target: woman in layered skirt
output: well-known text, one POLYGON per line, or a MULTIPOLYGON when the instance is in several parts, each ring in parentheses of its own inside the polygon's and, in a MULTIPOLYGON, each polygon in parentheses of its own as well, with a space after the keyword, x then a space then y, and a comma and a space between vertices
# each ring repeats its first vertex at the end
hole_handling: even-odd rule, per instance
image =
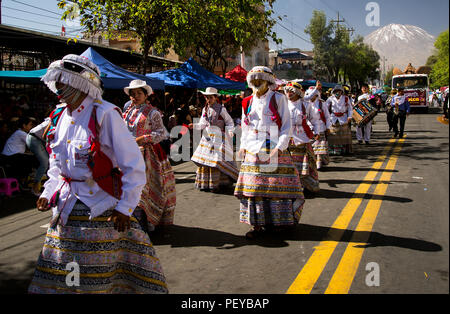
MULTIPOLYGON (((292 129, 291 139, 289 143, 289 151, 300 176, 300 180, 305 190, 314 193, 320 191, 318 174, 316 166, 316 161, 313 149, 311 144, 314 134, 312 130, 313 126, 311 122, 311 106, 308 106, 308 102, 303 99, 303 88, 298 82, 289 82, 285 87, 285 92, 288 98, 288 106, 291 117, 292 129)), ((309 100, 311 95, 306 95, 309 100)))
POLYGON ((306 93, 307 96, 313 96, 307 104, 309 108, 310 120, 313 126, 314 136, 314 142, 312 146, 316 160, 316 164, 317 170, 321 169, 324 166, 328 165, 330 161, 328 149, 328 143, 327 138, 331 124, 330 114, 328 109, 325 105, 324 101, 320 99, 320 91, 314 91, 312 86, 306 93))
POLYGON ((234 161, 233 148, 232 142, 234 129, 234 122, 224 106, 221 104, 217 103, 217 89, 208 86, 205 92, 202 92, 205 96, 207 104, 202 111, 202 115, 198 124, 189 126, 198 131, 203 131, 201 140, 191 159, 198 166, 196 174, 195 187, 203 191, 208 191, 219 192, 221 188, 226 186, 230 187, 235 183, 238 177, 239 173, 234 161))
POLYGON ((283 227, 296 225, 300 219, 304 203, 304 196, 299 174, 288 151, 291 128, 291 119, 286 96, 269 89, 276 87, 275 78, 272 71, 266 67, 255 67, 247 74, 247 82, 254 91, 253 95, 243 100, 242 131, 241 144, 238 158, 244 158, 240 171, 234 194, 240 201, 240 221, 253 227, 245 236, 250 239, 254 239, 268 229, 278 230, 283 227))
POLYGON ((137 294, 168 293, 165 277, 159 260, 156 256, 155 251, 145 230, 146 226, 146 217, 144 212, 140 209, 135 210, 131 219, 131 228, 126 232, 120 233, 114 229, 114 222, 108 220, 112 213, 111 209, 100 216, 89 220, 90 212, 89 207, 77 201, 65 226, 50 227, 47 232, 43 249, 38 259, 35 273, 29 288, 29 293, 37 294, 74 293, 103 294, 126 293, 137 294))
POLYGON ((168 139, 169 134, 163 124, 162 117, 158 109, 147 103, 147 98, 152 92, 151 87, 142 81, 136 80, 130 83, 130 86, 125 88, 125 92, 130 95, 132 102, 126 109, 123 116, 129 130, 136 139, 137 144, 139 145, 146 164, 146 171, 147 183, 143 189, 140 201, 138 206, 143 209, 147 216, 149 224, 149 231, 153 231, 158 226, 167 226, 173 224, 176 201, 175 177, 168 157, 160 144, 161 141, 168 139))
POLYGON ((336 85, 332 92, 333 95, 325 102, 329 110, 331 119, 331 124, 330 133, 328 137, 329 151, 329 155, 342 155, 351 154, 353 151, 352 141, 351 124, 353 109, 350 98, 344 95, 344 90, 341 85, 336 85))

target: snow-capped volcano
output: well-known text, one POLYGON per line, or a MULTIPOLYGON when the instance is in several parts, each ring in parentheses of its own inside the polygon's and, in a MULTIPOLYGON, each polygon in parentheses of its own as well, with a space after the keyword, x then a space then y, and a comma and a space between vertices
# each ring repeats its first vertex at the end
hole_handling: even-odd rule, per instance
MULTIPOLYGON (((364 42, 370 45, 373 49, 379 53, 380 57, 388 59, 385 64, 386 70, 392 66, 398 67, 403 70, 410 62, 415 68, 425 65, 428 57, 432 55, 434 47, 435 37, 431 35, 424 30, 418 27, 410 25, 390 24, 381 28, 365 37, 364 42)), ((381 65, 383 66, 382 58, 381 65)))

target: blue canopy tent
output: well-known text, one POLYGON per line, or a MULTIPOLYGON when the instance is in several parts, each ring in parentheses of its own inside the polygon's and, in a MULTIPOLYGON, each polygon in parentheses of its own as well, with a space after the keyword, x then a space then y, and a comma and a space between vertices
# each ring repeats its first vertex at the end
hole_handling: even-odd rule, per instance
POLYGON ((157 79, 163 80, 167 86, 172 86, 190 88, 203 89, 207 87, 212 87, 223 90, 246 90, 246 84, 244 83, 233 81, 216 75, 208 71, 198 64, 194 59, 191 58, 177 69, 170 70, 146 74, 147 77, 157 79))
POLYGON ((143 75, 128 71, 112 63, 106 59, 90 47, 84 52, 80 55, 89 59, 100 68, 102 80, 106 89, 122 89, 127 86, 128 86, 131 80, 139 79, 144 81, 155 90, 164 90, 165 85, 163 80, 149 78, 143 75))
MULTIPOLYGON (((164 81, 157 79, 149 78, 143 75, 142 75, 128 71, 118 66, 113 64, 99 54, 92 48, 89 48, 81 55, 89 59, 99 67, 101 72, 101 76, 105 89, 122 89, 129 85, 130 81, 137 79, 143 80, 155 90, 164 90, 164 81)), ((42 70, 26 71, 0 71, 0 79, 7 79, 10 81, 25 83, 39 83, 41 78, 46 73, 47 69, 40 69, 42 70)))
MULTIPOLYGON (((305 81, 298 81, 303 87, 303 88, 307 89, 312 86, 316 86, 317 81, 315 80, 307 80, 305 81)), ((322 82, 321 80, 321 82, 323 89, 323 90, 327 90, 331 88, 333 89, 337 84, 336 83, 332 83, 322 82)))

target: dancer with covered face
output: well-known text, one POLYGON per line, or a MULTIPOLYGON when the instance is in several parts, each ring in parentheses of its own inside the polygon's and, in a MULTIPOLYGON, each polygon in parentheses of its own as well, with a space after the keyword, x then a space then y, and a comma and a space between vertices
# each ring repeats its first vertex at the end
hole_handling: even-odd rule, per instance
POLYGON ((344 155, 353 153, 351 125, 353 109, 350 98, 344 95, 344 90, 341 85, 336 85, 332 91, 332 96, 330 96, 324 105, 328 108, 331 115, 331 124, 330 134, 328 138, 329 150, 329 155, 344 155))
POLYGON ((234 194, 240 201, 240 222, 254 226, 246 235, 247 239, 253 239, 269 229, 277 230, 286 226, 292 226, 299 222, 304 204, 304 197, 299 175, 288 150, 292 124, 286 96, 272 90, 276 88, 275 77, 270 68, 259 66, 252 69, 247 76, 248 85, 253 89, 253 95, 243 99, 242 130, 241 143, 238 158, 243 160, 234 194))
MULTIPOLYGON (((299 171, 301 182, 306 192, 315 193, 320 191, 318 174, 316 164, 316 160, 311 142, 314 139, 313 126, 310 119, 312 115, 311 108, 306 102, 308 100, 312 98, 308 94, 308 98, 304 98, 304 94, 302 86, 296 82, 289 82, 284 89, 289 101, 288 100, 288 105, 292 121, 292 133, 290 141, 289 150, 294 163, 299 171)), ((320 82, 317 82, 316 88, 320 88, 320 82)))
POLYGON ((57 94, 65 105, 64 109, 52 114, 52 126, 48 134, 50 154, 49 177, 44 190, 37 202, 37 210, 42 211, 53 210, 53 214, 29 289, 29 293, 87 293, 91 294, 106 293, 168 293, 167 287, 161 266, 148 235, 142 228, 144 212, 136 208, 146 181, 144 160, 138 146, 123 122, 119 108, 102 99, 102 84, 98 67, 86 58, 76 55, 67 55, 61 60, 53 62, 42 79, 53 92, 57 94), (74 268, 79 270, 79 282, 66 281, 74 268))
POLYGON ((315 89, 314 87, 310 87, 305 93, 305 97, 311 99, 307 101, 309 109, 311 122, 313 125, 314 138, 314 142, 312 145, 316 159, 316 164, 318 171, 324 166, 328 165, 330 161, 328 150, 328 144, 327 137, 329 134, 331 126, 331 122, 329 110, 326 106, 324 101, 320 98, 320 91, 315 89))
POLYGON ((201 140, 191 159, 198 167, 196 175, 195 187, 203 191, 211 191, 215 193, 220 192, 221 187, 230 186, 237 181, 239 172, 233 159, 233 150, 234 122, 224 105, 217 102, 218 90, 212 87, 208 87, 205 92, 200 92, 205 96, 206 104, 202 111, 202 114, 198 124, 190 124, 190 128, 203 132, 201 140))

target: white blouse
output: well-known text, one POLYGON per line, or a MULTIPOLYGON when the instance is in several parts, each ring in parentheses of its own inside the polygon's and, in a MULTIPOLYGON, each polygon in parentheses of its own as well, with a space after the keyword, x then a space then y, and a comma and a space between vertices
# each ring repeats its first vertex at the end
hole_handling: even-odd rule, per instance
POLYGON ((276 148, 282 151, 286 150, 288 148, 292 124, 289 110, 287 97, 285 95, 269 90, 267 93, 260 97, 254 95, 252 104, 248 116, 243 112, 241 121, 242 131, 240 149, 244 149, 251 153, 258 154, 265 144, 268 138, 276 146, 272 149, 276 148), (281 129, 279 129, 277 123, 273 119, 273 114, 269 107, 270 100, 274 94, 278 109, 278 113, 282 121, 281 129))
POLYGON ((325 101, 322 101, 322 111, 324 114, 325 119, 326 123, 325 124, 321 118, 320 111, 320 102, 317 98, 315 102, 308 102, 308 104, 310 115, 310 120, 314 127, 314 131, 313 129, 315 135, 325 132, 326 130, 331 128, 331 119, 329 109, 325 101))
POLYGON ((87 97, 77 109, 70 114, 68 109, 63 112, 55 131, 55 137, 50 146, 52 152, 49 157, 50 164, 48 172, 49 180, 44 184, 45 189, 41 197, 50 200, 55 192, 61 188, 58 204, 53 209, 54 218, 60 211, 63 224, 66 223, 74 205, 78 199, 91 209, 90 218, 99 216, 109 209, 113 208, 125 215, 131 216, 139 201, 142 190, 146 182, 145 165, 143 158, 138 146, 128 130, 121 116, 115 109, 113 104, 87 97), (88 126, 95 101, 97 104, 97 119, 100 126, 99 138, 102 150, 111 160, 114 166, 120 168, 123 173, 122 182, 122 195, 120 201, 102 190, 92 178, 92 174, 87 164, 90 145, 89 138, 92 133, 88 126), (84 182, 73 181, 69 184, 63 180, 62 175, 77 180, 83 180, 84 182))
POLYGON ((344 124, 347 123, 348 119, 352 118, 353 108, 352 103, 350 98, 343 95, 338 99, 337 99, 334 95, 329 98, 326 102, 327 107, 331 110, 331 123, 335 125, 338 120, 340 124, 344 124), (336 116, 336 113, 343 113, 343 116, 339 117, 336 116), (346 99, 348 99, 348 102, 346 102, 346 99))
POLYGON ((311 142, 311 140, 304 129, 303 124, 303 119, 306 117, 307 123, 311 130, 313 129, 313 125, 310 121, 311 112, 310 111, 310 107, 301 99, 294 102, 290 101, 289 100, 288 104, 291 117, 292 129, 292 134, 291 136, 293 140, 295 145, 305 144, 311 142), (305 108, 305 114, 303 114, 302 104, 305 108))

